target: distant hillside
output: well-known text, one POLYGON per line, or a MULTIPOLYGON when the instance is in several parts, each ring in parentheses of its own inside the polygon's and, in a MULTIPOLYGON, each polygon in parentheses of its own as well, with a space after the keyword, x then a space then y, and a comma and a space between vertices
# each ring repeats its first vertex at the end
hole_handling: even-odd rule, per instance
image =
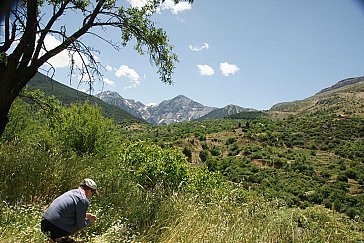
POLYGON ((348 86, 356 84, 364 81, 364 77, 358 77, 356 78, 350 78, 342 80, 332 86, 328 88, 326 88, 318 92, 317 94, 324 93, 326 92, 338 90, 338 89, 347 87, 348 86))
POLYGON ((246 112, 255 111, 254 109, 239 107, 241 106, 232 105, 228 105, 222 108, 216 109, 201 117, 196 120, 214 119, 227 117, 241 112, 246 112))
POLYGON ((273 106, 270 110, 270 112, 288 112, 297 114, 298 113, 312 113, 326 111, 332 113, 364 116, 364 77, 357 77, 343 80, 328 88, 322 90, 313 96, 306 99, 297 101, 280 103, 273 106))
POLYGON ((233 114, 229 116, 228 117, 228 118, 233 119, 240 119, 249 120, 253 120, 264 117, 267 117, 268 115, 266 111, 259 111, 253 110, 255 111, 243 111, 239 113, 233 114))
POLYGON ((54 95, 58 99, 64 104, 70 104, 80 102, 84 102, 87 100, 89 100, 91 104, 96 104, 100 106, 104 115, 107 117, 115 118, 113 119, 118 123, 132 123, 136 122, 140 123, 145 121, 135 117, 123 110, 113 105, 111 105, 97 98, 71 88, 56 81, 38 72, 28 84, 29 89, 39 89, 44 92, 47 96, 54 95))

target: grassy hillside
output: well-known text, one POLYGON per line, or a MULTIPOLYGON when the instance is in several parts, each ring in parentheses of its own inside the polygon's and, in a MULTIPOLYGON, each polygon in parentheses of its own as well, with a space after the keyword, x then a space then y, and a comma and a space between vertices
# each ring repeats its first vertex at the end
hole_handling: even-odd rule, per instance
POLYGON ((102 109, 103 114, 107 117, 114 118, 116 122, 121 123, 139 123, 144 121, 140 119, 133 116, 127 112, 123 110, 118 107, 111 105, 95 97, 71 88, 56 81, 49 78, 41 73, 37 73, 34 78, 30 81, 28 85, 30 90, 35 89, 39 89, 44 92, 48 96, 53 95, 64 104, 68 105, 74 103, 80 102, 82 103, 88 100, 91 104, 95 104, 99 105, 102 109))
POLYGON ((227 105, 229 106, 224 106, 226 107, 216 109, 201 117, 195 120, 198 120, 215 119, 228 117, 231 115, 236 114, 240 112, 253 112, 256 110, 248 108, 243 108, 238 106, 232 105, 227 105))
POLYGON ((354 78, 341 81, 329 88, 322 90, 313 96, 303 100, 276 104, 270 109, 271 113, 284 113, 286 112, 296 114, 302 114, 323 112, 332 113, 334 112, 339 115, 355 115, 364 116, 364 80, 363 76, 358 78, 354 78))

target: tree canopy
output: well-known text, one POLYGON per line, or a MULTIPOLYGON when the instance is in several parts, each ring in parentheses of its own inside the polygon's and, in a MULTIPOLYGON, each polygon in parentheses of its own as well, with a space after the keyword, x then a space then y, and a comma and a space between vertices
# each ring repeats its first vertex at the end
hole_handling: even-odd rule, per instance
MULTIPOLYGON (((70 78, 76 72, 79 77, 78 81, 88 83, 91 92, 94 81, 101 80, 102 74, 102 66, 94 55, 97 50, 92 46, 87 45, 80 37, 90 35, 111 45, 117 51, 132 40, 136 41, 134 49, 140 54, 149 54, 150 62, 157 67, 160 78, 164 83, 171 84, 175 64, 178 60, 164 30, 156 27, 150 17, 164 0, 151 0, 142 8, 127 7, 114 0, 45 0, 31 1, 21 0, 15 1, 7 0, 2 3, 0 20, 2 29, 4 33, 0 43, 0 99, 0 135, 2 134, 8 121, 7 115, 11 105, 23 88, 44 64, 51 58, 65 50, 68 52, 69 58, 70 78), (67 26, 60 21, 72 13, 83 17, 82 23, 78 26, 67 26), (104 30, 111 28, 120 32, 120 40, 110 40, 96 32, 100 28, 104 30), (61 41, 57 46, 50 48, 45 44, 46 38, 49 34, 61 41), (46 7, 52 9, 52 15, 43 12, 46 7), (76 57, 81 61, 76 63, 76 57)), ((49 73, 56 71, 50 64, 49 73)))

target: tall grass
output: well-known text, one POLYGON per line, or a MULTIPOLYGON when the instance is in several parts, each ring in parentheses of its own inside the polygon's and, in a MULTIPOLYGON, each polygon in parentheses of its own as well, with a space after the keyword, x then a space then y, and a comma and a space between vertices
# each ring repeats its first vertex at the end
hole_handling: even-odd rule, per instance
POLYGON ((63 192, 73 187, 86 176, 90 175, 88 163, 90 162, 88 157, 79 157, 71 153, 63 153, 55 151, 45 151, 39 148, 35 145, 18 142, 16 143, 0 143, 0 189, 4 199, 10 202, 19 201, 28 201, 44 199, 51 199, 63 192))
POLYGON ((253 242, 360 242, 364 240, 364 233, 360 230, 361 224, 348 219, 346 216, 336 214, 329 210, 321 206, 315 206, 303 210, 296 208, 288 208, 284 206, 280 206, 278 202, 271 202, 248 193, 244 203, 238 203, 230 197, 208 203, 202 203, 198 197, 189 195, 182 195, 174 196, 165 201, 158 212, 158 220, 141 236, 140 240, 144 242, 253 242))
MULTIPOLYGON (((175 194, 164 201, 156 211, 156 216, 143 231, 139 231, 134 228, 133 222, 124 217, 114 218, 102 218, 114 214, 101 207, 97 209, 99 214, 101 213, 101 221, 109 221, 109 225, 100 231, 94 230, 102 224, 99 220, 85 232, 73 237, 79 242, 363 242, 364 235, 360 228, 360 224, 321 206, 315 206, 303 210, 296 208, 288 208, 249 194, 246 202, 239 205, 225 200, 207 202, 195 195, 187 194, 175 194)), ((45 205, 29 204, 17 207, 1 203, 0 208, 0 242, 44 242, 46 239, 40 231, 40 219, 45 205)))

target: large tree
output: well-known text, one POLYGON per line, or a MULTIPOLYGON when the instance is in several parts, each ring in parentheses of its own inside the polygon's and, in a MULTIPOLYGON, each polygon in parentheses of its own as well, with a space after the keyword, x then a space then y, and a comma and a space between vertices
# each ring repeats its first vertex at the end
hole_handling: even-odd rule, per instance
MULTIPOLYGON (((8 115, 11 105, 24 87, 44 64, 50 59, 64 50, 68 51, 70 72, 72 77, 73 72, 77 71, 79 75, 78 82, 88 82, 91 91, 93 82, 101 79, 102 75, 100 71, 102 66, 95 57, 95 51, 93 47, 88 45, 80 38, 87 35, 103 40, 116 49, 126 45, 130 40, 135 39, 135 50, 140 54, 149 53, 150 61, 157 66, 162 81, 166 83, 172 83, 171 77, 177 57, 173 52, 172 47, 169 43, 165 32, 161 29, 156 27, 150 17, 164 0, 151 0, 142 8, 125 7, 117 4, 126 1, 108 0, 21 0, 16 1, 3 0, 0 9, 1 34, 0 51, 0 137, 3 133, 8 120, 8 115), (79 27, 62 25, 62 18, 67 18, 69 14, 76 14, 83 18, 79 27), (110 40, 101 35, 99 30, 105 31, 112 28, 120 31, 120 40, 110 40), (45 40, 51 35, 60 41, 56 47, 49 48, 45 40), (42 12, 45 8, 53 10, 51 15, 42 12), (76 59, 80 60, 77 65, 76 59)), ((186 0, 191 4, 191 0, 186 0)))

